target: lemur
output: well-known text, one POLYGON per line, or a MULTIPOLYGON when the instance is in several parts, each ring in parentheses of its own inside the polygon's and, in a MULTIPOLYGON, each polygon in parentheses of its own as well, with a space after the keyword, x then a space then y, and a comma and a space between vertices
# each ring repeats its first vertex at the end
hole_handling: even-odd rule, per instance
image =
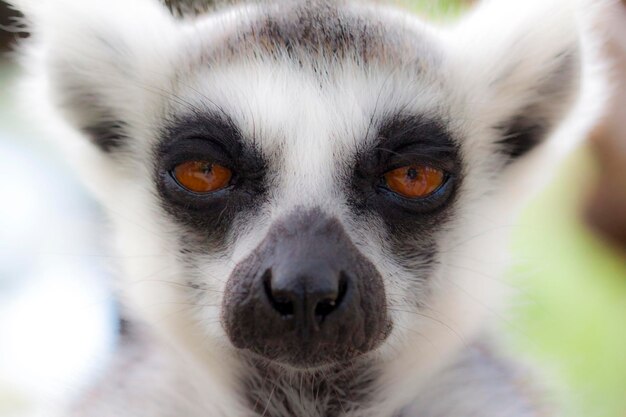
POLYGON ((24 13, 31 35, 23 46, 29 112, 39 115, 84 182, 108 211, 120 264, 116 290, 126 315, 120 343, 97 379, 82 391, 64 417, 532 417, 556 415, 540 386, 509 351, 498 347, 495 329, 507 291, 501 276, 506 263, 506 238, 527 188, 525 180, 543 171, 545 143, 580 103, 583 67, 578 1, 487 1, 453 24, 436 26, 391 5, 356 1, 292 0, 236 3, 213 10, 198 10, 194 3, 165 4, 155 0, 10 0, 24 13))

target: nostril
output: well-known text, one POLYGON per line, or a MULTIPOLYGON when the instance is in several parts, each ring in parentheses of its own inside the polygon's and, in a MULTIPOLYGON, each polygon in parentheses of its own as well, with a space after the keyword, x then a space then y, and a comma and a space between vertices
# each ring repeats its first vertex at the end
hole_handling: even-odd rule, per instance
POLYGON ((330 314, 339 307, 343 300, 347 291, 347 284, 348 280, 346 275, 343 271, 340 273, 340 277, 338 285, 338 290, 336 298, 326 298, 322 300, 316 305, 315 310, 315 315, 317 319, 320 323, 330 314))
POLYGON ((273 299, 272 304, 275 310, 279 312, 280 315, 284 317, 291 317, 294 313, 294 307, 293 302, 284 297, 277 297, 273 299))
POLYGON ((334 311, 337 305, 337 301, 333 299, 325 299, 318 303, 315 309, 315 314, 316 318, 320 321, 324 320, 326 316, 327 316, 334 311))
POLYGON ((268 299, 273 308, 282 316, 287 318, 294 315, 294 306, 293 301, 289 298, 285 296, 280 294, 276 294, 272 287, 271 281, 272 277, 272 272, 269 268, 264 274, 263 278, 264 288, 268 299))

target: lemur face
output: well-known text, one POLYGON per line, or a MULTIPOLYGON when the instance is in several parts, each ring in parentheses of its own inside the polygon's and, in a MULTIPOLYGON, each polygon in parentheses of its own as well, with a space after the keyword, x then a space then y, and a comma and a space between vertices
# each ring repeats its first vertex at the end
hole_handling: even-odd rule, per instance
POLYGON ((577 90, 577 38, 569 20, 545 23, 554 36, 534 36, 526 31, 528 21, 540 26, 534 14, 511 16, 510 22, 491 22, 493 33, 484 30, 483 17, 473 16, 454 30, 434 30, 403 13, 378 6, 301 2, 240 6, 192 21, 176 20, 154 1, 140 0, 115 15, 116 3, 82 5, 68 0, 64 17, 50 9, 34 18, 43 45, 42 78, 50 87, 49 97, 85 148, 74 157, 88 160, 89 183, 109 208, 124 261, 121 293, 142 316, 202 354, 221 352, 304 370, 364 360, 381 362, 434 343, 436 350, 472 330, 490 304, 502 241, 498 238, 508 218, 501 191, 511 166, 542 141, 567 111, 577 90))
POLYGON ((439 243, 452 220, 464 173, 459 139, 442 104, 450 94, 436 82, 443 63, 434 41, 430 51, 410 45, 424 43, 425 34, 407 29, 396 32, 349 11, 321 8, 262 15, 212 47, 200 48, 192 71, 177 68, 176 101, 168 101, 153 150, 154 184, 162 216, 176 231, 178 259, 195 296, 202 292, 200 304, 214 304, 222 328, 235 347, 294 366, 309 367, 354 359, 377 348, 393 330, 393 314, 397 309, 416 308, 427 300, 427 284, 437 272, 439 243))

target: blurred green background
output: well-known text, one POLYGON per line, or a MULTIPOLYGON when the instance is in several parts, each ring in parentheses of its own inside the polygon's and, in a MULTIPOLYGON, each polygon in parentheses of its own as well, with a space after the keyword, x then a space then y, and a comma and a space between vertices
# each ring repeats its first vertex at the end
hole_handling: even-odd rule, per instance
POLYGON ((569 416, 604 417, 626 417, 626 258, 601 241, 586 228, 581 219, 582 205, 597 171, 589 149, 583 148, 574 153, 565 163, 556 179, 525 211, 513 237, 513 253, 518 262, 511 272, 511 279, 523 289, 512 330, 520 350, 531 354, 563 384, 562 400, 569 416))
MULTIPOLYGON (((598 170, 589 150, 584 146, 568 158, 553 183, 535 199, 525 211, 515 230, 512 242, 515 264, 510 273, 511 285, 519 289, 519 299, 513 312, 515 319, 502 326, 509 331, 516 349, 533 357, 546 372, 551 382, 561 388, 560 399, 566 408, 566 415, 573 417, 626 417, 626 259, 590 232, 581 220, 581 207, 598 170)), ((442 20, 452 20, 471 4, 467 0, 398 0, 402 5, 416 12, 442 20)), ((16 111, 6 92, 15 70, 7 59, 0 60, 0 129, 12 122, 8 116, 16 111)), ((0 414, 6 404, 18 402, 0 387, 0 414)), ((14 35, 0 31, 0 42, 6 44, 14 35)), ((0 25, 8 24, 5 8, 0 25)))

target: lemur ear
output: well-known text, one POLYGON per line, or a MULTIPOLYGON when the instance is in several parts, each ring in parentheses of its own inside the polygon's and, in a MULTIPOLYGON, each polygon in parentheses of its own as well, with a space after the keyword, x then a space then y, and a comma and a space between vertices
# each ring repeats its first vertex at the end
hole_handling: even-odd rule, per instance
POLYGON ((517 1, 493 0, 486 2, 469 16, 455 31, 456 63, 455 67, 460 68, 460 77, 473 117, 486 121, 495 129, 498 151, 513 159, 520 157, 544 140, 565 117, 576 100, 580 87, 581 59, 578 20, 579 0, 533 0, 517 1))
POLYGON ((148 68, 147 54, 154 54, 168 39, 166 32, 171 25, 171 15, 155 0, 8 0, 25 15, 25 23, 32 37, 26 41, 23 50, 24 68, 31 73, 26 82, 38 85, 39 91, 31 95, 46 99, 54 110, 62 113, 63 118, 80 131, 102 150, 109 151, 119 146, 125 139, 125 128, 140 112, 138 100, 146 83, 148 71, 158 72, 160 68, 148 68))

